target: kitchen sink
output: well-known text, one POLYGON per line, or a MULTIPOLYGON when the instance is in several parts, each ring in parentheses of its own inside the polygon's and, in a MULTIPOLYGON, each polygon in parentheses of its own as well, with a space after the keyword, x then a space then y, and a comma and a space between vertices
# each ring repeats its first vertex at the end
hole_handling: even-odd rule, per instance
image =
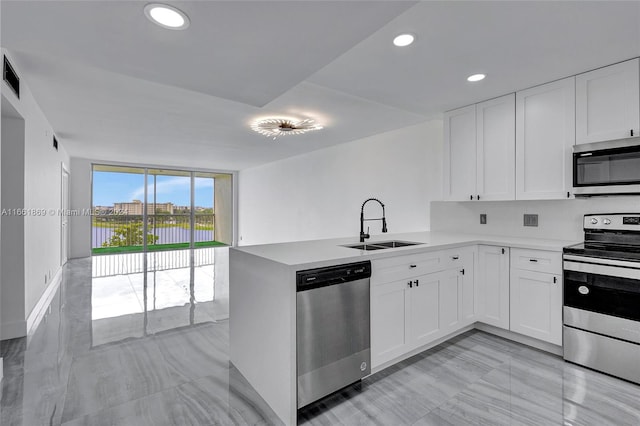
POLYGON ((373 250, 379 250, 383 249, 403 247, 424 244, 424 243, 411 242, 407 241, 392 240, 390 241, 386 241, 376 242, 368 244, 363 243, 357 244, 346 245, 343 247, 351 248, 368 251, 373 250))

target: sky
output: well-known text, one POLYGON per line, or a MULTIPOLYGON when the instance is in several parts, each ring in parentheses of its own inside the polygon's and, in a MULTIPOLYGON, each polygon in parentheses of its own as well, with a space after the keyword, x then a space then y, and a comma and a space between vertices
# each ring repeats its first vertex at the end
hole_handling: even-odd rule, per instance
MULTIPOLYGON (((117 202, 130 202, 136 199, 143 201, 144 197, 144 174, 134 174, 93 171, 93 206, 110 206, 117 202)), ((158 203, 170 202, 175 205, 184 206, 190 206, 190 177, 156 176, 156 195, 158 203)), ((213 178, 195 178, 195 207, 213 208, 213 178)), ((153 202, 153 175, 148 176, 148 186, 149 202, 153 202)))

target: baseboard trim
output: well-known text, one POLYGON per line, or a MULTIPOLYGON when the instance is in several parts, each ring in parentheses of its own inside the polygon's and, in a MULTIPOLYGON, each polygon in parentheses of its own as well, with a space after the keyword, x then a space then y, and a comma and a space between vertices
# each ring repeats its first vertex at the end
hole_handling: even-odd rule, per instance
POLYGON ((1 327, 0 334, 0 340, 6 340, 16 338, 25 337, 27 328, 27 322, 23 320, 24 321, 3 322, 1 327))
POLYGON ((27 318, 26 323, 26 335, 30 336, 33 334, 44 317, 60 285, 62 276, 62 266, 58 268, 58 269, 37 303, 27 318))
POLYGON ((372 369, 371 374, 373 374, 383 370, 395 364, 434 347, 451 339, 454 337, 466 332, 475 329, 473 324, 460 329, 445 336, 439 338, 427 344, 417 348, 394 359, 386 362, 372 369))
POLYGON ((550 353, 561 356, 563 355, 563 348, 560 346, 546 342, 504 329, 482 323, 476 323, 475 328, 481 331, 496 335, 500 337, 538 349, 550 353))
POLYGON ((563 349, 562 347, 517 333, 482 323, 476 322, 431 342, 428 344, 415 349, 394 359, 372 368, 371 374, 374 374, 402 361, 447 341, 454 337, 471 330, 476 329, 491 334, 556 355, 563 356, 563 349))

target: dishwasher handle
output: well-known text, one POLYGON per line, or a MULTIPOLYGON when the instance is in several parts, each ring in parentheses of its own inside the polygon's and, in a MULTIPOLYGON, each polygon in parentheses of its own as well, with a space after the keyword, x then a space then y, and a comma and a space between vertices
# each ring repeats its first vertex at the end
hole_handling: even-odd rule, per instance
POLYGON ((300 271, 296 272, 296 287, 298 292, 311 290, 317 288, 333 285, 341 284, 364 279, 369 279, 371 276, 371 262, 369 261, 355 263, 331 266, 300 271))

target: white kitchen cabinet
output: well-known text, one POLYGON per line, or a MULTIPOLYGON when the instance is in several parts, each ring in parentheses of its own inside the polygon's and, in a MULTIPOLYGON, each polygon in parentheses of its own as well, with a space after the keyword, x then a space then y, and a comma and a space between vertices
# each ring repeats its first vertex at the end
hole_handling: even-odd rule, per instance
POLYGON ((640 59, 636 59, 616 64, 585 73, 576 76, 576 144, 580 144, 625 138, 633 136, 640 136, 640 59))
POLYGON ((388 283, 371 286, 371 346, 372 368, 406 353, 409 349, 409 334, 406 327, 409 315, 409 307, 407 303, 408 293, 405 279, 388 283))
POLYGON ((446 200, 459 201, 486 200, 504 200, 515 199, 515 95, 511 94, 502 97, 445 113, 444 158, 444 196, 446 200))
POLYGON ((572 179, 572 152, 575 141, 575 77, 565 79, 524 90, 516 93, 516 199, 525 200, 548 199, 565 199, 571 197, 572 179))
POLYGON ((509 248, 505 247, 479 245, 478 250, 478 268, 476 279, 477 321, 505 329, 509 329, 509 312, 510 308, 509 291, 509 248))
POLYGON ((461 274, 458 269, 450 269, 443 272, 442 277, 439 295, 440 315, 440 326, 445 331, 453 330, 458 327, 462 314, 461 314, 459 301, 461 294, 461 274))
POLYGON ((413 348, 427 344, 435 338, 436 338, 440 330, 440 325, 439 316, 440 310, 438 297, 442 283, 442 273, 434 273, 419 277, 413 280, 412 287, 406 292, 409 309, 408 322, 409 340, 413 348))
POLYGON ((443 179, 444 184, 443 193, 445 200, 456 201, 470 200, 475 198, 476 188, 476 106, 472 105, 457 110, 446 112, 444 118, 444 142, 443 165, 444 174, 443 179))
POLYGON ((403 279, 389 283, 374 285, 371 289, 371 332, 372 366, 377 366, 400 356, 419 346, 429 343, 439 332, 439 295, 442 278, 442 272, 438 272, 407 279, 403 279))
MULTIPOLYGON (((539 267, 539 259, 561 257, 561 253, 539 251, 540 255, 534 258, 535 262, 530 262, 531 267, 524 269, 517 267, 511 267, 511 280, 510 302, 511 309, 510 322, 511 331, 558 345, 562 345, 562 278, 561 271, 554 272, 552 264, 557 262, 552 262, 543 267, 539 267)), ((526 255, 522 256, 519 249, 512 249, 511 254, 512 265, 517 264, 517 259, 534 253, 536 250, 527 250, 526 255)))
POLYGON ((475 321, 474 263, 476 250, 475 245, 453 249, 377 260, 372 262, 371 294, 371 334, 372 364, 374 368, 403 355, 415 349, 428 344, 445 335, 471 324, 475 321), (410 277, 407 271, 421 271, 410 277), (398 278, 391 281, 393 274, 398 278))
POLYGON ((515 94, 510 94, 505 96, 480 103, 476 105, 477 143, 476 156, 476 200, 515 200, 515 94))
POLYGON ((441 334, 447 334, 475 322, 476 318, 475 299, 473 268, 473 262, 471 264, 462 268, 449 269, 443 272, 440 287, 439 299, 440 317, 440 328, 441 334))

